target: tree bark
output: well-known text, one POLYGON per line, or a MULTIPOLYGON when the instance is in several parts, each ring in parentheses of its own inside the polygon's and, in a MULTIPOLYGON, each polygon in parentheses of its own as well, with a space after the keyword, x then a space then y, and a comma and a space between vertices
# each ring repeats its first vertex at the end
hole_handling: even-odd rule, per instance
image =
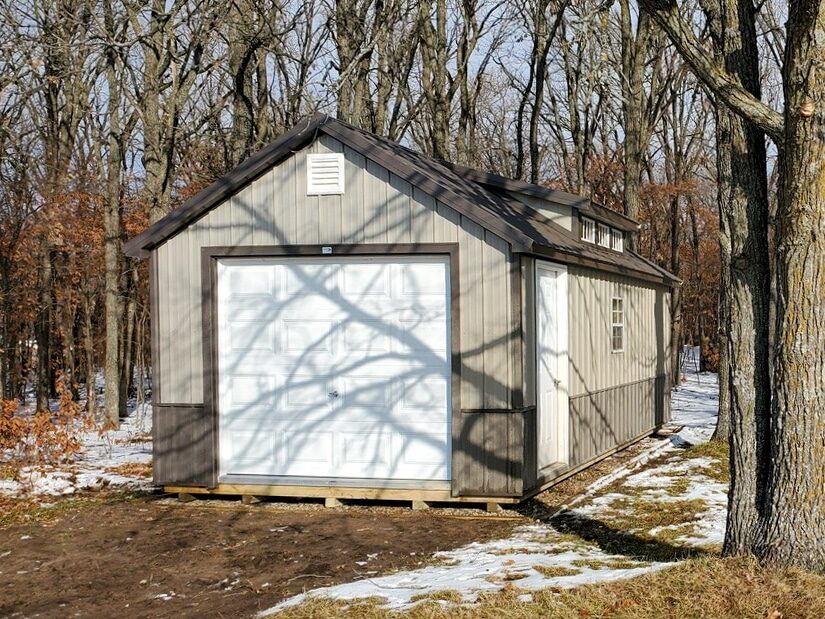
POLYGON ((825 53, 825 3, 814 0, 789 2, 787 37, 783 70, 785 135, 780 147, 782 151, 776 233, 776 265, 777 279, 776 340, 770 454, 771 467, 764 498, 765 536, 756 554, 769 565, 792 565, 825 572, 825 395, 825 228, 825 53))
MULTIPOLYGON (((119 51, 112 42, 105 52, 105 73, 108 89, 107 107, 108 127, 108 155, 105 167, 104 225, 104 274, 105 352, 104 377, 105 381, 105 408, 108 421, 116 424, 125 410, 121 411, 121 327, 123 316, 122 279, 122 249, 123 223, 121 170, 123 163, 124 149, 123 145, 124 131, 120 108, 121 87, 119 51)), ((104 19, 107 33, 114 38, 117 29, 113 7, 108 1, 104 7, 104 19)))
MULTIPOLYGON (((724 548, 725 555, 751 554, 759 532, 761 494, 767 481, 766 456, 770 403, 769 328, 770 269, 768 253, 768 205, 765 138, 760 129, 723 108, 717 116, 718 177, 722 236, 726 237, 722 244, 723 264, 729 268, 729 287, 725 289, 725 329, 727 333, 728 386, 730 407, 731 482, 729 494, 728 523, 724 548)), ((718 39, 723 66, 755 99, 761 96, 754 8, 750 0, 720 0, 718 39)))
MULTIPOLYGON (((52 319, 52 301, 53 271, 51 244, 48 240, 41 249, 39 292, 39 305, 35 328, 35 338, 37 345, 36 376, 36 411, 49 411, 49 398, 51 394, 51 339, 50 335, 52 319)), ((45 236, 49 237, 51 233, 47 231, 45 236)))
MULTIPOLYGON (((624 141, 623 145, 624 165, 624 181, 623 198, 625 215, 637 220, 641 209, 641 178, 647 144, 642 135, 642 126, 644 110, 644 82, 651 23, 648 14, 641 12, 638 18, 636 32, 634 36, 628 0, 621 0, 620 5, 621 20, 622 102, 624 141)), ((626 242, 629 249, 635 249, 635 235, 628 235, 626 242)))
POLYGON ((87 397, 86 404, 86 410, 91 413, 96 412, 96 391, 95 387, 96 369, 94 359, 94 344, 92 323, 94 310, 94 298, 90 295, 85 295, 83 309, 83 333, 85 380, 87 397))

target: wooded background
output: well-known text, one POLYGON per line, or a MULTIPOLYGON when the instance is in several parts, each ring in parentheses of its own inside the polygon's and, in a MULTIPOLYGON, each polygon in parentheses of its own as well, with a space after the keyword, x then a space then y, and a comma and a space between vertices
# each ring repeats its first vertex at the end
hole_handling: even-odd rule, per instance
MULTIPOLYGON (((697 82, 663 32, 631 1, 509 0, 335 0, 278 1, 154 0, 150 3, 109 0, 2 1, 0 31, 0 399, 31 398, 43 410, 61 373, 82 388, 105 369, 105 410, 111 420, 125 413, 126 398, 145 388, 151 375, 145 265, 121 255, 122 241, 159 218, 311 112, 322 111, 435 156, 584 195, 643 222, 635 249, 685 280, 673 301, 673 343, 717 343, 720 264, 714 101, 697 82)), ((759 9, 761 64, 767 98, 779 96, 778 63, 782 46, 771 2, 759 9)), ((698 6, 681 8, 711 50, 709 22, 698 6)))

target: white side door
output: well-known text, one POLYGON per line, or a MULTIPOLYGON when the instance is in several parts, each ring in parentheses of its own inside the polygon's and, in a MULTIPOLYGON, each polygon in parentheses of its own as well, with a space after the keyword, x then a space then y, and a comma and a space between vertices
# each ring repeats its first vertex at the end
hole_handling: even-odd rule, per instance
POLYGON ((565 267, 536 260, 536 339, 538 462, 539 469, 556 464, 565 464, 569 462, 569 407, 567 387, 568 383, 568 330, 567 309, 568 305, 567 284, 567 272, 565 267))

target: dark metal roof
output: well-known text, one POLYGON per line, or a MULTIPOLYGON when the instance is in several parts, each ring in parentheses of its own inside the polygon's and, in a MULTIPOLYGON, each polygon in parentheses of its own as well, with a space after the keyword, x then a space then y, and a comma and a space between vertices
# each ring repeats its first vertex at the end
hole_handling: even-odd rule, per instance
MULTIPOLYGON (((144 257, 154 248, 173 236, 286 158, 315 140, 320 132, 329 135, 507 241, 514 251, 553 258, 560 261, 628 275, 668 285, 678 282, 677 278, 630 251, 616 252, 584 242, 539 212, 511 197, 508 192, 527 193, 584 210, 593 206, 588 199, 452 165, 417 152, 321 113, 301 122, 270 145, 253 155, 231 171, 191 198, 180 207, 127 242, 123 249, 130 256, 144 257)), ((602 215, 593 217, 604 221, 602 215)))
POLYGON ((510 179, 491 173, 478 170, 452 163, 444 162, 448 167, 458 174, 473 181, 489 187, 539 198, 560 205, 574 207, 583 215, 608 224, 626 232, 637 232, 640 224, 635 220, 592 201, 586 197, 514 179, 510 179))

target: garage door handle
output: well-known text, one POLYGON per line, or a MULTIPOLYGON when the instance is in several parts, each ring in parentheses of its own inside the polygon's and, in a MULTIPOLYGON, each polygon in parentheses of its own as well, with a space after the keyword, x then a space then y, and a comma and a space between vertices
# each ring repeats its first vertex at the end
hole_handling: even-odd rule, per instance
POLYGON ((334 399, 339 397, 339 394, 337 390, 334 390, 328 393, 328 397, 331 399, 334 399))

